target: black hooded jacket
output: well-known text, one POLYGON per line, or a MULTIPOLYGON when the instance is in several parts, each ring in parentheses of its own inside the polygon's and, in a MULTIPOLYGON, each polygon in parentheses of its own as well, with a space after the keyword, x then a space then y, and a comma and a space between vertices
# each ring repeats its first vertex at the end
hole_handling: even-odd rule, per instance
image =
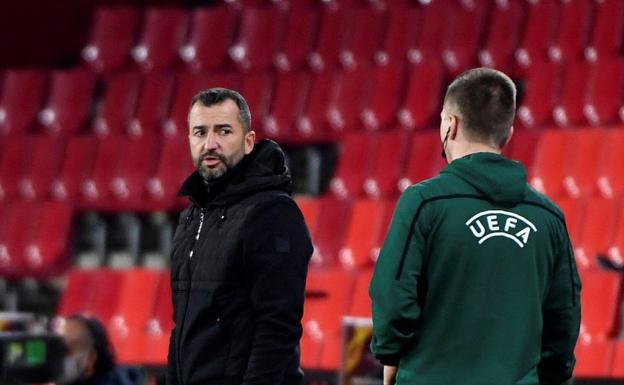
POLYGON ((175 327, 171 336, 168 361, 167 385, 249 385, 253 384, 280 385, 299 384, 303 375, 299 366, 299 341, 302 332, 301 321, 308 261, 312 253, 312 245, 302 214, 290 196, 291 181, 282 150, 273 141, 263 140, 221 179, 207 186, 196 171, 183 184, 180 194, 189 196, 192 204, 181 215, 174 237, 171 258, 171 282, 175 327))

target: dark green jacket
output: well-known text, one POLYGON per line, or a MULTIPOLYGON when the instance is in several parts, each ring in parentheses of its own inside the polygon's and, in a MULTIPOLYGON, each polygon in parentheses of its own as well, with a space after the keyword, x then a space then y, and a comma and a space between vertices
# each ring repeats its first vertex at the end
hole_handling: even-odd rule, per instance
POLYGON ((370 295, 372 299, 374 336, 371 345, 373 353, 384 364, 398 366, 397 385, 457 385, 558 384, 571 376, 575 361, 573 351, 578 336, 580 320, 580 284, 563 214, 557 206, 527 185, 525 168, 518 163, 492 153, 476 153, 453 161, 438 176, 408 188, 399 200, 371 282, 370 295))

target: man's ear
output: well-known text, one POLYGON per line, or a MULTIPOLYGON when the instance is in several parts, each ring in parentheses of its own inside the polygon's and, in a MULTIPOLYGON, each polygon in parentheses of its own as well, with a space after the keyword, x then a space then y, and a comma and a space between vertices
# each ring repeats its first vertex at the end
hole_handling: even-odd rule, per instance
POLYGON ((459 125, 459 121, 457 116, 452 114, 450 115, 449 116, 449 136, 449 140, 455 140, 458 133, 459 125))
POLYGON ((514 129, 513 124, 510 129, 509 134, 502 147, 503 149, 509 143, 514 133, 514 129))
POLYGON ((256 135, 255 131, 252 130, 245 134, 244 142, 245 150, 245 154, 248 154, 252 152, 255 144, 256 135))

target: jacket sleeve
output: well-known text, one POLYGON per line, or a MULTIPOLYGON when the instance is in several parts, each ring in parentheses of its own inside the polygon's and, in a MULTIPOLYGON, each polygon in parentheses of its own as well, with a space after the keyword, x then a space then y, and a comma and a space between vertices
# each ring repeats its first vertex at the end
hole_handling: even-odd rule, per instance
POLYGON ((244 375, 243 385, 271 385, 281 383, 287 361, 295 354, 302 334, 301 320, 303 312, 307 266, 313 250, 308 231, 302 215, 294 201, 289 197, 282 197, 278 201, 260 208, 249 214, 250 220, 245 224, 243 244, 244 249, 243 253, 251 303, 253 308, 255 326, 248 366, 244 375))
POLYGON ((419 318, 421 310, 418 301, 417 288, 422 269, 425 244, 425 236, 421 230, 422 211, 420 194, 412 187, 403 193, 396 206, 388 233, 376 264, 369 291, 372 302, 373 334, 371 349, 376 358, 384 365, 397 366, 408 344, 412 343, 415 337, 415 323, 419 318))
POLYGON ((171 333, 169 344, 168 355, 167 369, 166 376, 166 385, 179 385, 177 379, 177 370, 175 354, 175 327, 171 333))
POLYGON ((541 358, 538 368, 540 383, 544 385, 560 384, 572 376, 573 369, 575 364, 574 349, 579 334, 580 322, 580 291, 581 285, 577 270, 574 256, 568 236, 564 233, 561 250, 556 257, 551 284, 543 306, 543 325, 541 358))

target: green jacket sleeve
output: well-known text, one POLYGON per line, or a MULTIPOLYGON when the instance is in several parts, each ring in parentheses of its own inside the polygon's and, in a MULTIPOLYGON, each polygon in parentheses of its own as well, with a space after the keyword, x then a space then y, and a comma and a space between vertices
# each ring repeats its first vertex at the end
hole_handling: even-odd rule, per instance
POLYGON ((574 255, 568 236, 564 234, 560 253, 556 257, 551 284, 543 306, 543 326, 541 359, 538 367, 538 371, 541 384, 560 384, 571 377, 575 363, 574 348, 578 337, 580 325, 580 293, 581 283, 577 272, 574 255))
POLYGON ((397 366, 404 352, 404 348, 415 338, 415 323, 418 319, 421 311, 418 301, 417 284, 421 273, 425 242, 425 237, 421 231, 418 217, 421 213, 422 198, 415 188, 411 187, 403 193, 397 204, 387 236, 377 262, 369 290, 372 301, 373 335, 371 345, 371 349, 376 358, 384 365, 397 366))

